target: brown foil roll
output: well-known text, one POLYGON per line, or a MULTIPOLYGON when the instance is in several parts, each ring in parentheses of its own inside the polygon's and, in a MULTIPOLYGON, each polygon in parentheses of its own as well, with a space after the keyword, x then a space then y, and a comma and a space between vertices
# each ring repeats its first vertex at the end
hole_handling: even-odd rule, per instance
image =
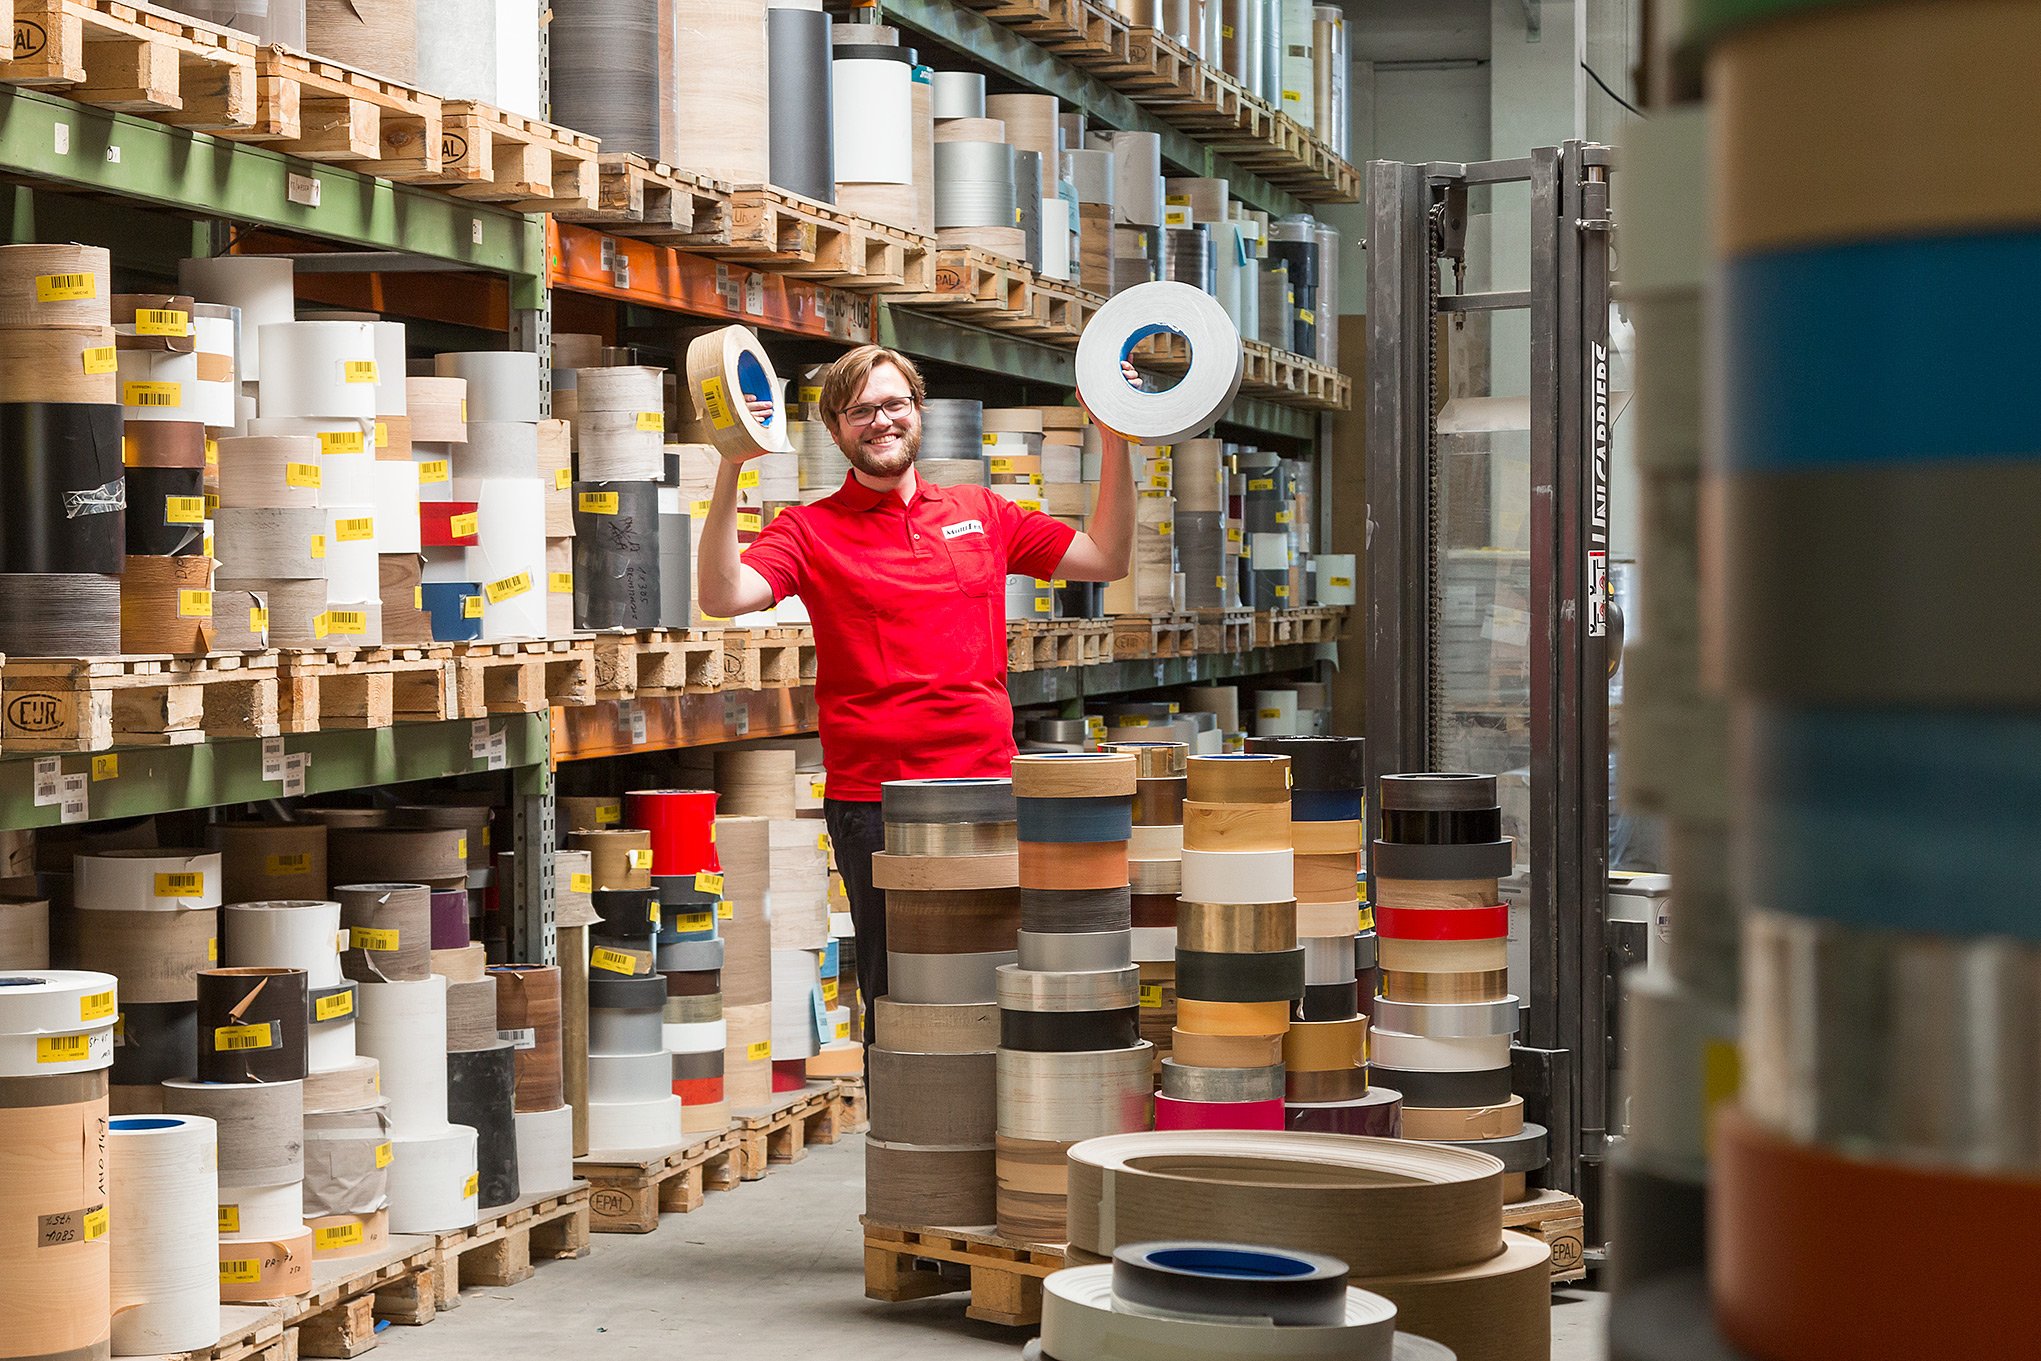
POLYGON ((381 808, 299 807, 292 812, 295 821, 318 822, 331 830, 381 827, 387 822, 387 811, 381 808))
POLYGON ((1189 1066, 1258 1068, 1281 1062, 1283 1035, 1212 1035, 1184 1030, 1179 1026, 1172 1031, 1171 1056, 1175 1061, 1189 1066))
POLYGON ((50 968, 49 902, 45 899, 37 898, 0 896, 0 970, 32 970, 50 968))
POLYGON ((1102 753, 1081 755, 1022 755, 1015 758, 1013 766, 1013 792, 1017 798, 1131 797, 1136 791, 1136 758, 1123 754, 1102 753))
POLYGON ((422 561, 416 554, 382 554, 379 559, 379 593, 382 606, 382 637, 384 646, 425 645, 433 642, 429 612, 421 607, 422 561))
POLYGON ((1298 821, 1292 823, 1291 830, 1294 847, 1298 854, 1321 855, 1344 855, 1350 858, 1356 858, 1361 850, 1362 824, 1358 821, 1298 821))
POLYGON ((212 651, 214 637, 211 596, 213 560, 206 556, 165 557, 128 555, 120 588, 121 650, 128 654, 198 655, 212 651))
POLYGON ((12 1357, 61 1357, 92 1361, 108 1356, 110 1269, 107 1148, 108 1073, 102 1070, 47 1077, 0 1078, 0 1148, 4 1148, 8 1175, 0 1178, 0 1223, 8 1226, 5 1246, 0 1248, 0 1271, 5 1278, 4 1349, 12 1357))
POLYGON ((123 459, 126 466, 166 468, 205 468, 206 440, 205 426, 195 421, 127 421, 123 429, 123 459))
POLYGON ((190 1002, 198 997, 197 975, 217 961, 218 914, 215 909, 170 912, 93 909, 73 913, 79 959, 117 977, 121 1003, 190 1002))
POLYGON ((764 904, 733 901, 731 917, 719 920, 726 952, 722 974, 726 1009, 769 1004, 771 1000, 771 954, 769 926, 764 904))
POLYGON ((738 1112, 756 1111, 769 1105, 771 1098, 772 1065, 770 1055, 772 1003, 741 1006, 726 1006, 725 1099, 731 1110, 738 1112))
POLYGON ((1292 849, 1290 804, 1242 803, 1209 803, 1186 801, 1183 807, 1184 845, 1186 849, 1206 851, 1267 851, 1292 849))
POLYGON ((1455 880, 1404 880, 1386 879, 1376 876, 1374 888, 1374 902, 1379 907, 1448 908, 1489 906, 1500 902, 1499 881, 1491 879, 1455 880))
POLYGON ((867 1052, 872 1137, 886 1142, 922 1145, 988 1145, 996 1131, 996 1089, 995 1054, 991 1051, 955 1054, 898 1052, 875 1046, 867 1052))
POLYGON ((0 328, 0 402, 111 405, 119 401, 117 378, 113 362, 114 335, 110 327, 0 328))
POLYGON ((328 855, 330 877, 337 883, 390 882, 425 884, 436 887, 464 887, 468 867, 466 833, 459 828, 403 828, 382 826, 370 828, 333 828, 329 830, 328 855))
POLYGON ((1181 824, 1186 782, 1184 775, 1138 778, 1132 813, 1135 825, 1152 826, 1165 826, 1181 824))
POLYGON ((341 923, 351 939, 341 958, 343 975, 358 982, 421 981, 431 976, 430 890, 419 883, 340 883, 332 894, 341 905, 341 923))
POLYGON ((307 1075, 306 1050, 310 1020, 307 974, 302 970, 248 967, 201 970, 198 976, 198 1049, 196 1073, 200 1081, 219 1083, 274 1083, 300 1081, 307 1075))
POLYGON ((110 316, 117 338, 117 349, 178 354, 193 354, 198 346, 191 322, 196 302, 191 296, 147 294, 115 294, 109 301, 110 316), (145 319, 138 315, 144 312, 156 314, 145 319))
POLYGON ((1108 742, 1100 745, 1099 751, 1133 756, 1136 762, 1137 800, 1141 792, 1141 782, 1153 779, 1183 778, 1186 774, 1189 751, 1186 743, 1158 741, 1154 742, 1108 742))
POLYGON ((1129 884, 1127 842, 1018 842, 1019 881, 1023 886, 1048 889, 1088 889, 1124 887, 1129 884))
POLYGON ((1180 899, 1176 941, 1181 950, 1217 953, 1257 953, 1292 950, 1297 946, 1295 903, 1290 901, 1254 904, 1209 904, 1180 899))
POLYGON ((1381 973, 1381 997, 1391 1001, 1440 1004, 1448 1004, 1500 1000, 1509 995, 1508 970, 1504 969, 1419 972, 1384 968, 1381 973))
POLYGON ((445 804, 399 805, 390 809, 389 827, 452 829, 463 833, 457 848, 464 852, 466 869, 488 869, 491 864, 491 807, 484 805, 445 804))
POLYGON ((1294 858, 1294 881, 1297 900, 1311 902, 1357 901, 1358 864, 1352 855, 1314 855, 1296 854, 1294 858))
POLYGON ((970 1226, 990 1223, 995 1215, 995 1155, 992 1145, 973 1147, 931 1147, 889 1143, 867 1136, 865 1148, 866 1218, 873 1222, 908 1227, 938 1224, 970 1226))
POLYGON ((1366 1095, 1369 1089, 1368 1069, 1357 1065, 1339 1069, 1304 1071, 1287 1071, 1285 1077, 1285 1100, 1293 1102, 1327 1103, 1354 1100, 1366 1095))
POLYGON ((650 832, 637 829, 614 828, 605 830, 576 830, 569 833, 569 847, 590 852, 592 888, 600 890, 652 888, 650 832))
POLYGON ((563 832, 596 831, 619 828, 621 822, 623 802, 621 795, 590 796, 560 796, 556 802, 556 824, 563 832))
POLYGON ((1020 921, 1020 894, 1018 889, 997 889, 974 891, 915 891, 887 890, 886 907, 889 946, 899 951, 928 954, 980 953, 1014 950, 1020 921))
POLYGON ((1194 756, 1188 759, 1186 799, 1204 803, 1289 803, 1291 795, 1290 762, 1288 756, 1194 756))
POLYGON ((1068 1153, 1071 1143, 1018 1139, 1002 1135, 995 1138, 995 1225, 1000 1236, 1024 1242, 1044 1243, 1064 1241, 1067 1237, 1068 1153))
POLYGON ((325 900, 328 894, 326 851, 327 829, 319 823, 222 823, 213 829, 213 841, 222 853, 222 902, 227 903, 284 900, 325 900))
MULTIPOLYGON (((551 1111, 563 1104, 561 997, 561 974, 557 966, 505 965, 488 969, 496 989, 496 1026, 500 1034, 509 1034, 515 1047, 516 1110, 527 1112, 551 1111), (529 1042, 519 1032, 530 1031, 529 1042)), ((715 1001, 715 1016, 721 1016, 720 996, 715 1001)))

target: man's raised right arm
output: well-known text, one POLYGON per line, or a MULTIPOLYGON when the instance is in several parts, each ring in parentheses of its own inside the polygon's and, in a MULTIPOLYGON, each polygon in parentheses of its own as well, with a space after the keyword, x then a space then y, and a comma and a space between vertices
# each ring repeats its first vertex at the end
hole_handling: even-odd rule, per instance
POLYGON ((759 572, 742 561, 736 529, 736 507, 741 464, 727 460, 720 463, 701 538, 696 566, 698 602, 703 613, 725 619, 764 609, 776 603, 773 589, 759 572))

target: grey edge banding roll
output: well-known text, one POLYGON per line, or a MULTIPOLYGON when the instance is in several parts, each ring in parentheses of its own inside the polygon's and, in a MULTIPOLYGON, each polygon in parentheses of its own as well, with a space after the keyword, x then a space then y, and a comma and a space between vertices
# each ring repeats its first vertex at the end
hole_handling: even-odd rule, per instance
POLYGON ((1016 806, 1010 778, 961 778, 888 781, 882 786, 882 815, 885 821, 906 824, 971 823, 1013 823, 1016 818, 1016 806))
POLYGON ((820 202, 833 203, 836 197, 832 123, 832 20, 822 9, 768 7, 766 11, 768 66, 769 163, 771 183, 820 202))
POLYGON ((1020 926, 1022 931, 1035 933, 1058 932, 1101 932, 1122 930, 1131 927, 1131 890, 1128 886, 1102 889, 1059 890, 1032 888, 1020 888, 1021 913, 1020 926))
POLYGON ((955 954, 917 954, 888 951, 889 993, 898 1000, 922 1003, 954 1004, 996 1002, 998 995, 998 971, 1002 965, 1016 965, 1016 951, 955 954))
POLYGON ((1548 1157, 1547 1129, 1543 1126, 1527 1121, 1521 1130, 1512 1134, 1484 1140, 1429 1140, 1425 1142, 1490 1154, 1503 1162, 1505 1173, 1525 1173, 1537 1170, 1547 1165, 1548 1157))
POLYGON ((1473 1038, 1516 1033, 1520 1019, 1519 1001, 1514 995, 1497 1000, 1462 1003, 1414 1003, 1376 999, 1371 1017, 1372 1023, 1386 1030, 1444 1038, 1473 1038))
POLYGON ((1476 810, 1498 805, 1497 784, 1495 776, 1458 772, 1384 775, 1379 778, 1380 807, 1432 811, 1476 810))
POLYGON ((900 1053, 876 1046, 869 1050, 872 1124, 870 1136, 885 1142, 933 1145, 990 1145, 996 1132, 994 1097, 996 1089, 995 1057, 992 1051, 954 1054, 900 1053))
POLYGON ((1034 932, 1023 929, 1017 933, 1018 963, 1021 971, 1068 972, 1091 971, 1123 971, 1133 965, 1131 928, 1097 932, 1034 932))
POLYGON ((998 1001, 1001 1008, 1036 1012, 1108 1010, 1139 1005, 1139 966, 1132 965, 1099 971, 1048 972, 1025 969, 1017 965, 1002 967, 998 972, 998 1001))
POLYGON ((1285 1069, 1281 1064, 1251 1068, 1216 1068, 1184 1065, 1166 1057, 1161 1063, 1161 1093, 1173 1099, 1206 1102, 1232 1102, 1282 1100, 1285 1095, 1285 1069))

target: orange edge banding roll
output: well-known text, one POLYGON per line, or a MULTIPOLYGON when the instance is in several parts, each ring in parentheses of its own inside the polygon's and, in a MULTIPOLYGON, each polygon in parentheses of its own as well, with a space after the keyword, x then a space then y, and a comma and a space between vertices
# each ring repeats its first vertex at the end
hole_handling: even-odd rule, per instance
POLYGON ((1710 1274, 1717 1321, 1731 1344, 1756 1356, 1812 1361, 1907 1361, 1920 1357, 1990 1356, 1999 1361, 2041 1359, 2041 1333, 2006 1327, 2005 1304, 2032 1295, 2036 1276, 2032 1226, 2041 1218, 2041 1181, 1853 1159, 1778 1138, 1732 1107, 1716 1119, 1710 1202, 1710 1274), (1895 1240, 1895 1206, 1903 1206, 1905 1240, 1928 1250, 1904 1251, 1895 1240))
POLYGON ((1022 886, 1045 889, 1099 889, 1124 887, 1130 884, 1126 842, 1026 842, 1018 842, 1019 881, 1022 886))
POLYGON ((1230 1036, 1267 1036, 1287 1032, 1290 1022, 1290 1008, 1287 1002, 1213 1002, 1179 997, 1177 1005, 1177 1030, 1202 1034, 1230 1036))

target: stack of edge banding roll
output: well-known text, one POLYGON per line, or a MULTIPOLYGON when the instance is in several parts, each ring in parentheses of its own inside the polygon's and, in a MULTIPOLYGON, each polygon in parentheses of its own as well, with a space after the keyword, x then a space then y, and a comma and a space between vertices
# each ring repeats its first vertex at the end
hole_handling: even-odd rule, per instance
POLYGON ((728 1121, 725 1075, 728 1029, 724 1010, 723 975, 726 947, 720 930, 724 885, 716 838, 718 794, 711 790, 632 791, 625 808, 633 825, 645 829, 650 842, 652 880, 657 898, 656 969, 666 988, 662 1022, 663 1045, 671 1057, 671 1091, 681 1099, 683 1129, 689 1133, 722 1129, 728 1121))
POLYGON ((14 1355, 102 1357, 109 1355, 110 1211, 108 1196, 108 1078, 117 1008, 117 981, 106 973, 27 969, 0 978, 0 1148, 6 1149, 7 1175, 0 1187, 7 1230, 5 1267, 0 1269, 0 1314, 11 1320, 7 1347, 14 1355))
POLYGON ((874 856, 874 884, 886 892, 887 957, 868 1031, 872 1129, 866 1143, 867 1214, 883 1222, 898 1224, 990 1224, 996 1219, 995 1166, 999 970, 1014 963, 1021 912, 1017 875, 1014 785, 1008 778, 892 780, 881 786, 886 849, 874 856))
MULTIPOLYGON (((1182 816, 1188 746, 1177 742, 1112 742, 1100 750, 1133 756, 1137 764, 1129 853, 1131 956, 1139 971, 1140 1036, 1154 1047, 1158 1078, 1161 1062, 1170 1056, 1176 1014, 1175 961, 1178 902, 1181 891, 1182 816)), ((1024 927, 1027 909, 1024 895, 1024 927)))
MULTIPOLYGON (((589 1073, 588 1130, 592 1151, 656 1149, 674 1146, 682 1139, 682 1099, 673 1092, 673 1060, 664 1043, 663 1023, 667 990, 665 980, 648 966, 644 972, 625 972, 605 966, 605 955, 623 953, 614 947, 592 946, 588 991, 589 1073)), ((657 906, 652 890, 597 891, 597 911, 635 912, 643 925, 639 935, 648 962, 653 958, 651 917, 657 906)))
POLYGON ((309 1034, 303 1105, 304 1152, 303 1216, 312 1233, 314 1257, 352 1256, 381 1249, 388 1238, 387 1156, 383 1155, 389 1136, 388 1104, 374 1091, 376 1064, 357 1058, 356 1035, 360 982, 343 975, 343 962, 354 933, 343 930, 341 903, 327 900, 276 900, 230 904, 223 911, 226 961, 237 966, 297 969, 306 973, 309 1034))
POLYGON ((565 1102, 562 1065, 561 972, 557 966, 505 965, 488 969, 496 989, 496 1020, 499 1036, 512 1047, 514 1058, 514 1122, 520 1193, 525 1196, 550 1194, 565 1189, 573 1179, 573 1114, 565 1102))
POLYGON ((1301 1132, 1159 1131, 1095 1139, 1070 1149, 1067 1265, 1100 1265, 1121 1246, 1205 1234, 1225 1240, 1329 1256, 1347 1264, 1349 1285, 1383 1296, 1397 1307, 1396 1327, 1443 1344, 1461 1361, 1544 1361, 1551 1355, 1550 1251, 1542 1241, 1502 1228, 1501 1166, 1490 1156, 1463 1149, 1374 1138, 1301 1132))
POLYGON ((1498 881, 1512 870, 1513 842, 1502 837, 1496 778, 1467 772, 1383 775, 1378 813, 1381 833, 1371 852, 1381 953, 1381 996, 1374 1005, 1371 1042, 1377 1077, 1403 1093, 1403 1136, 1480 1149, 1503 1160, 1507 1198, 1524 1199, 1529 1175, 1546 1165, 1545 1128, 1523 1121, 1523 1100, 1511 1094, 1511 1040, 1518 1027, 1519 1000, 1507 990, 1507 908, 1500 900, 1498 881))
POLYGON ((1449 1347, 1397 1329, 1398 1309, 1389 1299, 1348 1285, 1348 1265, 1329 1256, 1230 1243, 1186 1240, 1123 1245, 1114 1250, 1110 1264, 1065 1268, 1043 1281, 1042 1337, 1024 1348, 1024 1361, 1128 1361, 1134 1357, 1192 1357, 1210 1361, 1320 1361, 1334 1357, 1363 1361, 1456 1361, 1449 1347))
POLYGON ((1131 958, 1128 857, 1138 763, 1131 753, 1036 753, 1016 757, 1013 765, 1020 882, 1035 927, 1018 933, 1018 962, 998 969, 1001 1041, 997 1056, 998 1093, 996 1222, 1001 1235, 1024 1241, 1058 1241, 1064 1236, 1066 1151, 1083 1139, 1149 1127, 1154 1077, 1153 1047, 1139 1038, 1139 973, 1131 958))
POLYGON ((1190 756, 1183 813, 1182 893, 1178 908, 1176 967, 1177 1015, 1170 1060, 1163 1065, 1157 1128, 1281 1130, 1284 1120, 1284 1043, 1306 991, 1305 951, 1298 943, 1290 826, 1290 762, 1281 755, 1190 756))
POLYGON ((1716 1319, 1730 1344, 1762 1361, 1979 1354, 2024 1359, 2041 1355, 2041 1340, 2012 1313, 2035 1280, 2029 1224, 2041 1193, 2041 1124, 2035 1053, 2041 920, 2033 910, 2035 792, 2041 785, 2041 602, 2035 594, 2032 524, 2041 486, 2020 321, 1963 297, 1960 279, 2033 277, 2041 246, 2035 186, 1988 177, 1973 194, 1914 202, 1890 191, 1890 174, 1987 173, 1995 141, 1951 150, 1939 128, 1981 126, 2041 39, 2041 10, 1990 3, 1855 6, 1784 0, 1763 6, 1697 5, 1673 27, 1708 82, 1705 329, 1703 429, 1680 432, 1701 450, 1703 688, 1727 696, 1729 909, 1713 924, 1695 920, 1678 879, 1676 974, 1689 986, 1737 963, 1712 928, 1741 927, 1741 1094, 1733 1110, 1714 1112, 1735 1052, 1690 1020, 1681 1049, 1657 1048, 1709 1142, 1708 1267, 1716 1319), (1907 1240, 1961 1246, 1903 1264, 1874 1205, 1909 1206, 1907 1240), (1764 160, 1776 142, 1811 169, 1806 201, 1768 209, 1786 178, 1764 160), (1949 73, 1939 94, 1904 81, 1885 95, 1863 87, 1900 55, 1910 68, 1949 73), (1791 584, 1736 556, 1791 546, 1791 584), (1896 286, 1919 290, 1919 303, 1895 313, 1876 304, 1896 286))
POLYGON ((9 509, 0 529, 0 653, 16 656, 104 656, 120 652, 120 583, 126 554, 126 495, 115 343, 111 322, 108 251, 78 244, 0 246, 0 431, 0 497, 9 509))
POLYGON ((1356 935, 1365 776, 1362 767, 1363 739, 1349 737, 1249 738, 1250 753, 1287 755, 1292 765, 1291 832, 1295 853, 1298 937, 1306 955, 1306 987, 1301 1020, 1294 1022, 1285 1039, 1287 1127, 1322 1132, 1396 1137, 1400 1132, 1400 1094, 1392 1088, 1369 1086, 1368 1018, 1374 1003, 1376 940, 1372 930, 1356 935))

